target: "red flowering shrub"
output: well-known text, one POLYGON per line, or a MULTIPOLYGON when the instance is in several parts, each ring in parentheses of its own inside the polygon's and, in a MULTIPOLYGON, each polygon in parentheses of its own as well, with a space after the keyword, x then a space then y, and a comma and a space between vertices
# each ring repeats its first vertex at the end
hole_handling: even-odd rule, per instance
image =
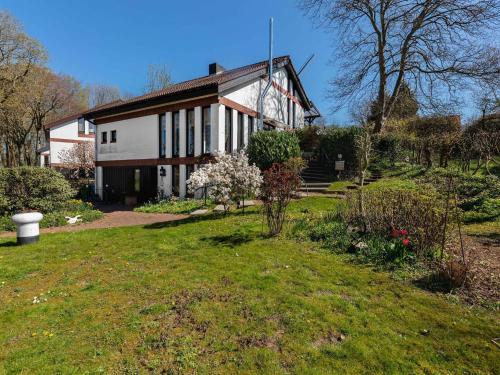
POLYGON ((300 188, 301 182, 299 175, 282 164, 275 163, 267 170, 263 174, 263 184, 261 190, 261 198, 263 202, 264 211, 270 235, 276 235, 281 232, 285 219, 286 209, 294 193, 300 188))

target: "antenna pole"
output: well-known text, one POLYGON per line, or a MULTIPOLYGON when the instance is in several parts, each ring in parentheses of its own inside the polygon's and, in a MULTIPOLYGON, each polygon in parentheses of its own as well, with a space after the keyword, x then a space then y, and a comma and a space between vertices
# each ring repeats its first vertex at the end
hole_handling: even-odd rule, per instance
POLYGON ((272 84, 273 76, 273 25, 274 21, 272 16, 269 21, 269 60, 268 65, 269 75, 268 82, 266 86, 260 95, 259 102, 259 120, 258 129, 261 130, 263 129, 264 121, 264 100, 272 84))
POLYGON ((311 61, 314 58, 315 54, 312 54, 309 58, 302 66, 299 70, 297 74, 299 76, 306 67, 311 61))

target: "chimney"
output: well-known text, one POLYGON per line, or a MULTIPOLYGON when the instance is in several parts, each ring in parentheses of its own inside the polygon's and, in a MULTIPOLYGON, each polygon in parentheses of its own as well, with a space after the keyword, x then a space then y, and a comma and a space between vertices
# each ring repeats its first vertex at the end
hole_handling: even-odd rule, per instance
POLYGON ((220 73, 224 71, 225 69, 224 67, 216 63, 212 63, 210 64, 209 65, 209 75, 219 74, 220 73))

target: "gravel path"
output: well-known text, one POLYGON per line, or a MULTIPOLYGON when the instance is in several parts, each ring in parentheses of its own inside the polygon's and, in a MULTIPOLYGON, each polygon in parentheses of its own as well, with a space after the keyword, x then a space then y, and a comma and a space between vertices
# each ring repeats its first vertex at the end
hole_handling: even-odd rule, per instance
MULTIPOLYGON (((60 227, 44 228, 39 231, 42 233, 50 233, 69 232, 80 231, 90 229, 95 229, 141 225, 145 225, 163 222, 179 220, 186 218, 188 215, 158 214, 134 212, 127 208, 105 207, 101 210, 109 212, 104 212, 104 216, 100 219, 91 222, 72 225, 68 225, 60 227)), ((14 232, 1 232, 0 237, 13 237, 17 234, 14 232)))

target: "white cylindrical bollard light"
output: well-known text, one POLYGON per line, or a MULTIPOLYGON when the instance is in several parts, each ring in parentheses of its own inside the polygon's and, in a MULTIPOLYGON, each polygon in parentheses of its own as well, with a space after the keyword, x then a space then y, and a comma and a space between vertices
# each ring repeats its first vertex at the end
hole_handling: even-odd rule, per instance
POLYGON ((39 222, 42 220, 43 216, 40 212, 28 212, 26 213, 21 213, 13 215, 12 219, 15 224, 17 228, 17 241, 18 245, 28 244, 33 243, 38 241, 40 232, 39 227, 39 222))

